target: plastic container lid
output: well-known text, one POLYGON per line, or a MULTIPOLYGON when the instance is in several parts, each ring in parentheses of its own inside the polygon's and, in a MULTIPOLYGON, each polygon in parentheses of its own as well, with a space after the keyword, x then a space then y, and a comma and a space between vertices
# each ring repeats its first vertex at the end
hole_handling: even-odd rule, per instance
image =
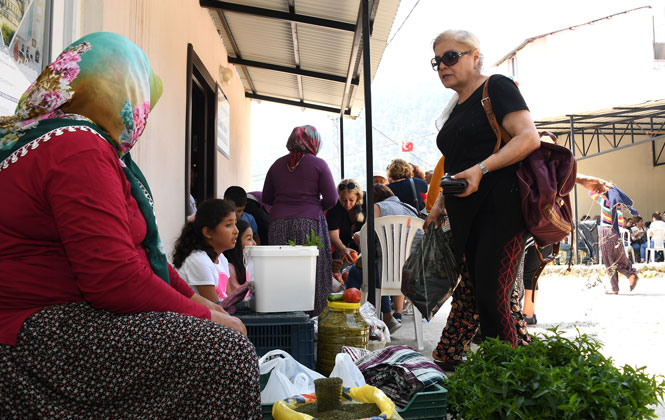
POLYGON ((328 305, 329 307, 335 309, 359 309, 361 305, 360 305, 359 301, 358 303, 344 302, 330 302, 329 300, 328 305))
POLYGON ((270 257, 293 256, 319 256, 319 249, 315 246, 292 246, 288 245, 280 246, 270 246, 262 245, 260 246, 249 246, 245 247, 244 254, 250 257, 270 257))

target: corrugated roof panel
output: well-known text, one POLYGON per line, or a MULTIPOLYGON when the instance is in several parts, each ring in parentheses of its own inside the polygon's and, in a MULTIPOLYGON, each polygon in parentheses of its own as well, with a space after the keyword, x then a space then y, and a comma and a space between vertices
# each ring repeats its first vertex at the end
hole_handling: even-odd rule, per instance
POLYGON ((288 12, 288 4, 286 0, 282 1, 268 0, 236 0, 231 2, 231 3, 244 5, 268 9, 281 11, 288 12))
POLYGON ((290 74, 255 68, 249 68, 248 70, 251 78, 257 90, 257 94, 272 96, 276 96, 294 98, 293 94, 296 92, 295 97, 298 97, 298 91, 297 76, 290 74))
POLYGON ((351 23, 355 23, 357 18, 360 2, 359 0, 340 0, 332 1, 310 0, 294 0, 295 12, 304 15, 351 23))
POLYGON ((287 66, 294 66, 293 48, 290 24, 283 21, 252 16, 245 14, 229 12, 224 12, 240 52, 241 57, 245 59, 287 66))
POLYGON ((311 102, 324 103, 329 106, 339 108, 343 96, 344 84, 342 83, 330 81, 307 77, 303 77, 303 84, 304 100, 307 102, 311 102))
POLYGON ((353 32, 333 30, 317 27, 311 25, 299 24, 297 29, 298 33, 298 39, 301 64, 301 68, 309 70, 313 70, 343 76, 345 76, 348 70, 348 63, 351 52, 351 44, 353 40, 353 32))

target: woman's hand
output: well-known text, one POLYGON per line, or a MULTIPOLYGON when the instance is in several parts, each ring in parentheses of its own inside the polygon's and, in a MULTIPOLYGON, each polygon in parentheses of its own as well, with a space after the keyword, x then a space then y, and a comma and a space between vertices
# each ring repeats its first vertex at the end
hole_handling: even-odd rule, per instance
POLYGON ((439 226, 439 220, 442 215, 446 216, 445 208, 444 199, 443 195, 439 195, 431 210, 428 215, 428 216, 423 225, 423 230, 426 231, 430 223, 433 223, 436 228, 440 227, 439 226))
POLYGON ((215 311, 211 311, 211 321, 216 323, 233 329, 239 332, 245 336, 247 336, 246 328, 240 319, 227 314, 215 311))
POLYGON ((353 262, 353 258, 351 254, 352 251, 354 251, 350 248, 344 247, 343 252, 341 249, 340 253, 342 254, 342 260, 345 261, 349 262, 353 262))
POLYGON ((212 311, 220 312, 224 314, 228 314, 227 313, 220 305, 216 304, 209 300, 195 293, 190 299, 206 307, 212 311))
POLYGON ((483 175, 479 165, 475 165, 463 171, 452 176, 453 179, 466 179, 468 183, 466 190, 462 193, 455 196, 461 197, 465 197, 470 195, 478 190, 479 184, 481 180, 483 175))

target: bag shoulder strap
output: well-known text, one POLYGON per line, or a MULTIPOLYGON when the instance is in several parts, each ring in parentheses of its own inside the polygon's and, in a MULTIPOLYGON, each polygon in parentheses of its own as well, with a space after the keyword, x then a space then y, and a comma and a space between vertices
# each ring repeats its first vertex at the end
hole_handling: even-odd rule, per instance
POLYGON ((483 89, 481 104, 485 112, 491 127, 497 137, 497 141, 493 153, 496 153, 500 147, 502 138, 506 144, 511 138, 510 134, 498 123, 496 116, 493 110, 490 97, 488 88, 490 80, 492 76, 490 76, 484 84, 483 89))
MULTIPOLYGON (((498 123, 496 116, 493 110, 489 94, 488 87, 491 76, 484 82, 481 104, 485 112, 491 127, 497 137, 497 141, 493 153, 496 153, 500 147, 501 141, 503 139, 505 143, 511 140, 511 136, 503 126, 498 123)), ((549 136, 554 143, 558 145, 558 138, 552 133, 548 131, 539 132, 539 137, 549 136)))
POLYGON ((408 178, 409 180, 412 191, 414 198, 414 202, 416 211, 420 211, 418 209, 419 205, 418 204, 419 202, 417 194, 415 187, 415 182, 414 184, 413 178, 408 178))

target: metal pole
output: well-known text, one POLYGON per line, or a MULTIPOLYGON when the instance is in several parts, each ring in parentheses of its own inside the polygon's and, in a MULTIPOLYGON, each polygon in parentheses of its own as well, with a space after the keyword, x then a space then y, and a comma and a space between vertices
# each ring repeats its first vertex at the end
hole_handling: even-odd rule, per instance
POLYGON ((345 179, 344 172, 344 131, 343 126, 344 128, 343 119, 343 115, 340 115, 339 120, 339 129, 340 135, 339 133, 340 145, 340 170, 341 180, 345 179))
MULTIPOLYGON (((578 262, 578 240, 579 228, 578 205, 578 191, 577 184, 575 184, 574 189, 574 206, 575 210, 574 221, 574 229, 573 234, 571 238, 571 251, 574 256, 574 263, 577 264, 578 262)), ((571 114, 570 119, 570 148, 574 159, 575 157, 575 148, 574 125, 574 118, 571 114)))
POLYGON ((367 181, 366 200, 367 248, 371 250, 368 255, 363 256, 364 268, 368 270, 368 293, 367 300, 373 304, 376 305, 375 286, 375 256, 374 251, 375 237, 373 209, 374 202, 373 191, 373 157, 371 93, 370 40, 370 23, 369 0, 362 0, 363 52, 364 103, 365 109, 366 141, 366 177, 367 181))

